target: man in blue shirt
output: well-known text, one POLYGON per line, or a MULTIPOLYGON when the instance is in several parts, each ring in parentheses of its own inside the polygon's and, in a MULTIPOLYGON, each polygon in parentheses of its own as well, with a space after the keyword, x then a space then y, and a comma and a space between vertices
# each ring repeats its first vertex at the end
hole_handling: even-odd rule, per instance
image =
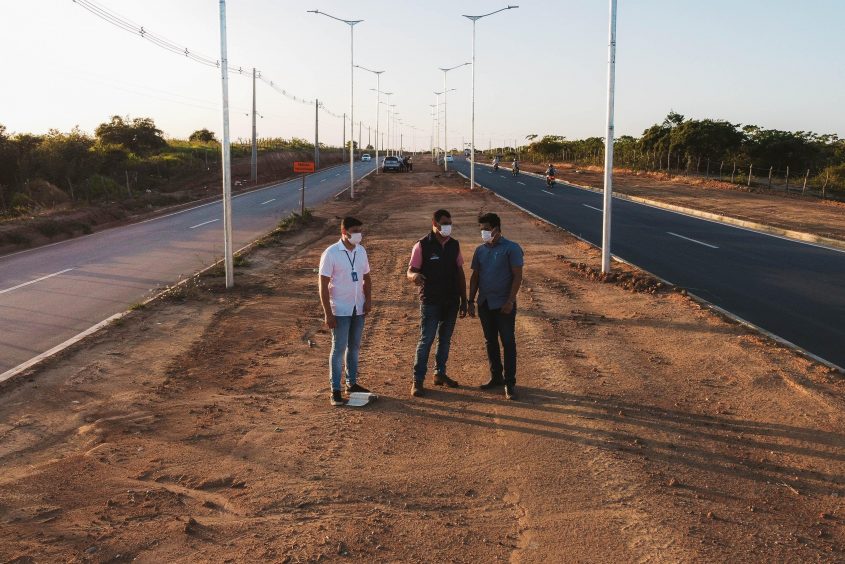
POLYGON ((501 219, 494 213, 485 213, 478 218, 483 244, 476 248, 472 260, 468 310, 471 316, 475 315, 476 295, 478 304, 478 315, 482 325, 490 368, 490 380, 481 386, 482 390, 504 386, 506 399, 516 399, 515 385, 516 381, 516 350, 515 331, 516 297, 522 282, 524 259, 523 251, 519 245, 503 237, 501 233, 501 219), (503 364, 499 343, 500 339, 504 354, 503 364))

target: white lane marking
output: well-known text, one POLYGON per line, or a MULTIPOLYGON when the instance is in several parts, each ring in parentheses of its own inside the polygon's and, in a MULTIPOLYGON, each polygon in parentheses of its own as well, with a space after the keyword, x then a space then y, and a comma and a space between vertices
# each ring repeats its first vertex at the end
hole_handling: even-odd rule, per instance
POLYGON ((0 290, 0 294, 8 293, 20 288, 54 277, 70 271, 74 268, 69 268, 61 271, 46 275, 36 279, 2 290, 0 290))
POLYGON ((326 181, 328 179, 324 179, 320 180, 320 183, 322 183, 326 181))
POLYGON ((517 185, 518 184, 525 186, 525 183, 520 181, 517 181, 517 185))
POLYGON ((695 243, 714 249, 718 249, 719 247, 710 244, 677 234, 673 232, 667 232, 667 234, 695 243))
POLYGON ((599 208, 594 207, 586 204, 581 204, 585 207, 601 212, 603 212, 603 210, 599 208))
POLYGON ((340 176, 340 173, 336 173, 338 174, 335 174, 335 176, 340 176))
POLYGON ((541 191, 551 195, 555 195, 551 192, 546 190, 543 190, 541 191))
POLYGON ((260 205, 265 205, 272 202, 276 200, 276 198, 273 198, 261 203, 260 205))
POLYGON ((189 229, 195 229, 202 226, 219 221, 220 221, 219 217, 218 219, 214 219, 189 227, 189 229))

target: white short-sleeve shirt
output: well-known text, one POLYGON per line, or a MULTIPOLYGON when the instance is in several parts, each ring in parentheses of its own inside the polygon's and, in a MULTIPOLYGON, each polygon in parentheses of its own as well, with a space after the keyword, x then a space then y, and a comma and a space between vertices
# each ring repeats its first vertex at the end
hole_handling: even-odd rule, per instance
POLYGON ((351 251, 347 249, 341 240, 327 248, 321 255, 319 270, 319 274, 330 278, 329 291, 331 307, 335 316, 351 316, 354 308, 357 315, 363 315, 365 302, 364 291, 364 276, 370 272, 370 267, 366 251, 363 246, 359 244, 351 251))

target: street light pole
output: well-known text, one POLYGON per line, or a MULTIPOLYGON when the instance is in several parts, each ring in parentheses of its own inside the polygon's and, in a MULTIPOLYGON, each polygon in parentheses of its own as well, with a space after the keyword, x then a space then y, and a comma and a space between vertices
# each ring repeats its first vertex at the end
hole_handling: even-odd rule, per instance
POLYGON ((432 156, 433 162, 435 158, 434 151, 434 146, 435 124, 435 117, 436 119, 435 111, 436 105, 433 104, 428 106, 431 108, 432 124, 431 129, 430 144, 430 148, 432 156))
MULTIPOLYGON (((350 198, 354 199, 354 102, 354 26, 364 20, 347 20, 339 18, 318 10, 308 10, 308 12, 323 15, 333 19, 347 24, 350 28, 350 82, 351 86, 350 95, 350 145, 349 149, 350 159, 350 165, 349 169, 350 177, 350 198)), ((344 126, 344 138, 345 136, 345 124, 344 126)))
POLYGON ((233 269, 232 218, 231 207, 231 166, 229 116, 228 65, 226 23, 226 11, 225 0, 220 0, 219 4, 220 16, 221 69, 222 83, 223 123, 223 138, 221 147, 222 155, 223 205, 224 240, 224 259, 225 285, 228 290, 234 286, 233 269))
POLYGON ((470 189, 475 188, 475 90, 476 46, 476 23, 479 19, 507 10, 518 8, 518 5, 508 5, 507 7, 485 14, 477 16, 462 15, 472 21, 473 26, 472 31, 472 79, 471 128, 472 132, 471 137, 471 173, 470 177, 471 182, 470 189))
POLYGON ((602 273, 609 273, 611 269, 611 225, 613 162, 614 122, 615 74, 616 38, 617 0, 610 0, 608 63, 607 101, 607 131, 605 143, 605 159, 603 208, 602 251, 602 273))
POLYGON ((385 71, 375 71, 357 64, 356 67, 375 74, 377 78, 377 86, 375 90, 377 93, 377 113, 376 132, 375 155, 375 160, 376 174, 379 174, 379 154, 378 145, 379 133, 378 135, 379 127, 380 101, 381 90, 380 92, 380 75, 385 71))
POLYGON ((257 184, 257 171, 258 167, 257 158, 257 122, 256 99, 256 70, 253 66, 252 73, 252 85, 253 89, 252 94, 252 140, 251 163, 251 180, 253 184, 257 184))
POLYGON ((448 162, 446 158, 449 154, 448 143, 448 110, 447 97, 448 93, 447 82, 447 73, 452 70, 472 64, 468 62, 449 68, 440 68, 439 70, 443 71, 444 116, 444 149, 445 153, 444 158, 444 171, 448 171, 448 162))

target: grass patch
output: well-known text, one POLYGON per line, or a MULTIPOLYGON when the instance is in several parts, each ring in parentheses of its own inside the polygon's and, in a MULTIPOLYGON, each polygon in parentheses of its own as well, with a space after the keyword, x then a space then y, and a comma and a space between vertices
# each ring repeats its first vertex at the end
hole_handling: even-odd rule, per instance
POLYGON ((60 224, 54 220, 48 220, 39 221, 35 227, 38 232, 42 235, 50 239, 54 238, 56 236, 64 231, 64 230, 60 224))
POLYGON ((27 246, 32 242, 26 235, 12 231, 13 232, 8 232, 0 236, 0 240, 13 245, 22 246, 27 246))

